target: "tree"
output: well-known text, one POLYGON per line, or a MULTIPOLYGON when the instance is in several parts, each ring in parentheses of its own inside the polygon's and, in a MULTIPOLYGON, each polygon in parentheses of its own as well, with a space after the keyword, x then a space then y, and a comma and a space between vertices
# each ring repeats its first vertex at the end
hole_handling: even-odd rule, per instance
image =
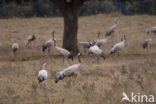
POLYGON ((85 1, 86 0, 53 0, 53 3, 56 4, 56 5, 60 10, 62 13, 64 20, 64 27, 63 42, 63 48, 67 49, 68 50, 74 55, 76 55, 79 51, 77 44, 77 40, 78 24, 78 20, 80 9, 82 5, 85 1))

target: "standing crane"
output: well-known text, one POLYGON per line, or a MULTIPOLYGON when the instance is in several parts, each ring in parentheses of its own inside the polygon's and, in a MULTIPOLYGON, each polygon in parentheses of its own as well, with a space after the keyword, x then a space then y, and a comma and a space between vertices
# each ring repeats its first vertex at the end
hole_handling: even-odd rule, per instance
POLYGON ((17 55, 17 51, 19 47, 18 43, 14 42, 12 45, 12 50, 15 56, 17 55))
POLYGON ((26 46, 27 47, 33 40, 34 42, 36 38, 35 35, 32 35, 28 36, 26 46))
POLYGON ((45 68, 46 64, 46 62, 43 62, 43 67, 42 68, 38 73, 38 82, 40 83, 47 79, 48 75, 48 74, 45 68))
POLYGON ((114 33, 117 27, 117 19, 115 17, 114 21, 114 25, 104 34, 106 38, 108 36, 109 36, 113 33, 114 33))
POLYGON ((59 52, 63 57, 64 55, 63 62, 64 64, 64 58, 66 57, 72 60, 73 62, 73 55, 67 50, 63 48, 56 46, 56 40, 52 40, 54 41, 54 46, 57 52, 59 52))
POLYGON ((126 39, 125 34, 122 40, 122 42, 116 43, 112 48, 110 54, 118 53, 118 56, 120 52, 124 47, 126 43, 126 39))
POLYGON ((78 44, 85 49, 85 51, 86 53, 86 49, 87 49, 92 46, 93 43, 91 42, 84 42, 80 41, 78 44))
POLYGON ((100 37, 101 33, 99 31, 98 35, 98 39, 93 41, 93 44, 99 46, 97 47, 101 47, 106 41, 106 38, 102 39, 100 39, 100 37))
POLYGON ((45 42, 42 47, 42 50, 44 53, 47 48, 50 55, 50 49, 52 45, 54 42, 54 37, 55 31, 53 31, 52 34, 52 38, 45 42))

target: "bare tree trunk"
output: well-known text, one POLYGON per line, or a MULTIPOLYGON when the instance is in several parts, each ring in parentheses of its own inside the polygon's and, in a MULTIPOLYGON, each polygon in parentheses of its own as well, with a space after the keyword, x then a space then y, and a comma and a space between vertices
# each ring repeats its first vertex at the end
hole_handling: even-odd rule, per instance
POLYGON ((63 48, 64 48, 68 50, 74 55, 76 55, 79 51, 77 44, 77 38, 78 26, 78 22, 79 8, 75 8, 73 11, 73 8, 68 8, 64 11, 63 15, 64 19, 64 31, 63 42, 63 46, 62 44, 63 48))
POLYGON ((64 21, 64 28, 63 41, 63 45, 62 43, 63 48, 64 48, 70 51, 74 56, 77 55, 77 54, 79 51, 77 43, 77 39, 78 25, 78 19, 81 5, 83 4, 84 0, 54 0, 54 1, 58 7, 61 11, 63 15, 64 21))

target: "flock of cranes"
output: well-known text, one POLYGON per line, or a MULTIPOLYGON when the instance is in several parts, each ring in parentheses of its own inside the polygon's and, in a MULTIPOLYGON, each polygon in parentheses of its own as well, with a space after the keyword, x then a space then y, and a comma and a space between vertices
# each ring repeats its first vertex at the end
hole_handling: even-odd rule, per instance
MULTIPOLYGON (((78 42, 78 44, 86 50, 88 50, 88 57, 90 54, 94 54, 98 56, 98 60, 100 56, 101 57, 105 60, 106 58, 106 56, 102 49, 99 48, 107 42, 107 37, 114 33, 117 27, 117 19, 114 19, 114 25, 105 33, 104 34, 104 39, 100 39, 100 37, 101 33, 99 31, 98 35, 98 39, 97 39, 92 42, 78 42)), ((59 54, 63 56, 63 64, 64 62, 64 58, 67 58, 72 60, 73 62, 73 55, 67 50, 56 45, 56 40, 54 36, 56 32, 54 30, 52 33, 52 37, 42 45, 42 50, 44 53, 47 49, 50 55, 50 49, 53 44, 54 46, 54 47, 59 54)), ((56 84, 59 80, 63 80, 65 77, 69 77, 73 75, 77 72, 81 65, 81 61, 80 59, 81 53, 78 53, 77 58, 78 56, 78 64, 73 65, 66 68, 61 71, 56 73, 55 78, 55 82, 56 84)), ((124 34, 121 40, 123 41, 117 43, 111 48, 110 53, 111 54, 118 54, 119 56, 120 51, 125 47, 126 43, 126 37, 124 34)), ((46 69, 45 70, 46 62, 44 62, 43 65, 42 69, 38 72, 38 82, 42 82, 47 79, 48 75, 48 73, 46 69)), ((147 32, 148 37, 145 41, 142 46, 144 48, 148 48, 151 42, 152 41, 151 36, 152 33, 156 33, 156 27, 151 27, 147 32)), ((30 35, 27 39, 26 47, 28 47, 28 46, 31 42, 36 40, 36 39, 35 35, 30 35)), ((18 43, 14 42, 12 46, 12 50, 15 56, 17 55, 17 51, 19 47, 18 43)))
MULTIPOLYGON (((78 55, 78 59, 79 63, 77 64, 75 64, 66 68, 61 71, 56 73, 55 78, 55 83, 58 83, 59 80, 63 80, 65 77, 69 77, 75 74, 76 74, 77 70, 80 68, 81 64, 81 60, 80 59, 81 53, 78 53, 77 57, 78 55)), ((43 63, 43 67, 42 68, 38 73, 38 81, 39 83, 42 82, 47 79, 48 75, 48 73, 46 69, 45 68, 46 63, 44 61, 43 63)))

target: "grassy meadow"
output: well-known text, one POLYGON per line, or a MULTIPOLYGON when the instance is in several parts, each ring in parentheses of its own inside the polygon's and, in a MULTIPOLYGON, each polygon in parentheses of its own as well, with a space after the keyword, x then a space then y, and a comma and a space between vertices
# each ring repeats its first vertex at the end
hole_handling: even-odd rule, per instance
MULTIPOLYGON (((149 27, 156 26, 156 16, 140 15, 128 16, 124 16, 104 15, 100 14, 100 15, 81 17, 79 19, 78 41, 92 41, 97 39, 97 33, 100 32, 105 33, 114 23, 113 19, 116 17, 118 20, 118 26, 115 32, 112 36, 108 38, 107 43, 101 48, 106 55, 106 60, 101 59, 97 62, 97 56, 91 55, 89 57, 82 47, 80 47, 80 50, 83 55, 81 58, 82 64, 81 68, 78 72, 76 77, 65 78, 63 81, 59 81, 56 85, 55 82, 55 76, 56 72, 60 71, 69 66, 78 62, 77 58, 75 58, 73 63, 69 62, 66 58, 64 65, 62 61, 62 56, 60 56, 52 46, 50 54, 48 56, 48 52, 42 53, 42 44, 46 41, 51 38, 51 33, 54 29, 56 32, 55 37, 57 41, 57 46, 62 46, 63 28, 63 18, 35 18, 25 19, 21 18, 5 19, 0 19, 0 88, 0 104, 121 104, 128 104, 128 102, 121 102, 122 94, 123 91, 130 95, 131 92, 145 94, 153 94, 156 98, 156 36, 154 33, 152 36, 152 42, 148 50, 144 50, 142 47, 143 41, 147 38, 146 31, 149 27), (122 34, 125 34, 127 39, 126 47, 121 51, 120 56, 114 55, 109 55, 110 50, 114 44, 121 41, 122 34), (48 72, 48 79, 39 85, 37 78, 37 73, 42 67, 42 62, 44 61, 48 62, 46 68, 48 72), (29 48, 26 48, 25 45, 27 37, 32 34, 35 34, 37 38, 35 42, 31 44, 29 48), (19 43, 19 48, 17 57, 14 56, 11 49, 12 43, 15 41, 19 43)), ((103 39, 103 35, 99 37, 103 39)))

